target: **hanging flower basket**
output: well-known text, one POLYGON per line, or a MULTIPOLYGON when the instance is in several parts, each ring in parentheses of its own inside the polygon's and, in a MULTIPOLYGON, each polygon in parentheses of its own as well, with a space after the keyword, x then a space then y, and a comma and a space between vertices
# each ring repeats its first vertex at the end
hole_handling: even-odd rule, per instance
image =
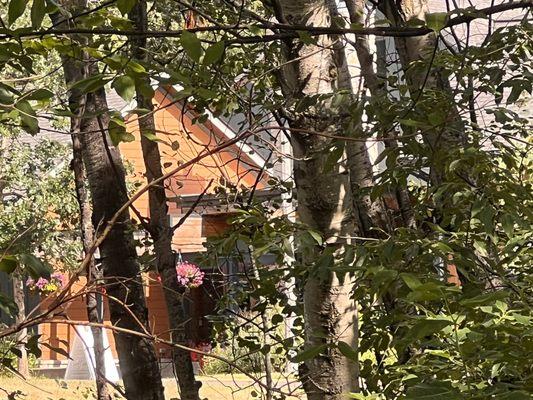
POLYGON ((196 288, 202 285, 205 273, 201 271, 200 267, 192 263, 185 261, 179 261, 176 265, 176 269, 177 279, 180 284, 188 288, 196 288))
POLYGON ((35 281, 34 279, 30 277, 26 281, 26 285, 30 290, 38 293, 42 295, 48 295, 59 291, 65 287, 67 282, 66 276, 60 272, 56 272, 51 275, 50 280, 42 277, 35 281))

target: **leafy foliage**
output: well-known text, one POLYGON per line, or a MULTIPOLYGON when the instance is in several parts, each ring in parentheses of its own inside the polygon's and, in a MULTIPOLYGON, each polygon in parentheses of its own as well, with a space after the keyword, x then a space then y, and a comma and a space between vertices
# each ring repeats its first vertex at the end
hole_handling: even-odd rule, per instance
MULTIPOLYGON (((336 248, 313 227, 302 225, 286 213, 287 203, 293 200, 292 182, 272 179, 267 188, 280 193, 283 200, 258 201, 248 188, 226 185, 217 189, 218 201, 232 211, 231 228, 220 237, 208 239, 206 263, 219 266, 223 257, 247 266, 220 296, 219 313, 211 318, 218 340, 234 339, 225 352, 248 359, 239 366, 254 372, 267 354, 281 371, 285 362, 300 363, 334 351, 360 363, 361 392, 352 397, 380 399, 526 398, 533 390, 533 373, 529 356, 533 350, 532 280, 531 121, 526 115, 533 84, 531 61, 533 29, 527 19, 492 31, 480 43, 449 43, 446 25, 454 15, 476 15, 472 9, 427 14, 424 21, 407 21, 411 26, 424 26, 441 35, 433 56, 409 64, 408 73, 428 78, 414 91, 405 74, 390 67, 391 56, 380 60, 379 93, 335 91, 288 99, 281 95, 280 69, 288 67, 281 48, 289 36, 285 29, 264 30, 265 22, 274 19, 274 10, 257 1, 244 2, 242 9, 229 2, 200 2, 198 19, 207 16, 221 25, 216 29, 183 30, 186 11, 167 1, 154 2, 149 23, 152 32, 173 31, 178 35, 149 38, 149 60, 134 61, 125 36, 95 34, 82 38, 53 35, 17 38, 25 29, 52 26, 45 16, 57 10, 47 2, 32 1, 29 19, 24 15, 28 1, 10 0, 7 20, 14 37, 0 43, 0 58, 6 79, 0 83, 0 120, 6 127, 17 126, 34 135, 39 131, 38 116, 45 110, 58 119, 73 114, 63 101, 66 94, 32 85, 17 85, 18 79, 33 77, 48 57, 90 55, 99 71, 67 89, 86 94, 111 86, 125 101, 131 101, 136 91, 150 97, 155 91, 146 81, 175 87, 172 97, 195 110, 195 123, 206 122, 209 112, 215 116, 243 115, 242 131, 281 122, 286 124, 310 117, 310 110, 334 110, 347 135, 313 151, 328 154, 326 170, 344 162, 347 140, 379 142, 383 133, 392 134, 398 145, 383 145, 377 158, 373 185, 358 189, 361 197, 384 201, 399 189, 406 188, 414 217, 413 226, 392 223, 390 231, 373 230, 370 238, 357 236, 336 248), (328 277, 332 271, 341 277, 348 273, 357 279, 354 293, 359 309, 360 336, 357 348, 329 336, 324 345, 303 349, 306 316, 303 310, 302 289, 307 277, 328 277), (459 125, 461 146, 430 146, 425 139, 431 132, 443 137, 459 125), (453 268, 457 269, 460 286, 447 281, 453 268), (438 183, 430 175, 436 168, 443 173, 438 183), (475 99, 486 99, 482 110, 476 109, 475 99), (267 314, 269 323, 255 322, 267 314), (295 322, 284 332, 288 319, 295 322)), ((76 263, 78 251, 66 234, 78 224, 66 167, 57 168, 56 161, 66 156, 66 150, 46 143, 37 149, 15 146, 1 164, 2 190, 13 192, 12 198, 3 202, 0 217, 0 248, 10 248, 0 261, 0 270, 12 274, 22 260, 28 274, 45 275, 46 267, 34 260, 30 254, 43 254, 43 259, 69 267, 76 263)), ((136 1, 118 0, 75 18, 79 29, 132 30, 127 14, 136 1)), ((109 132, 114 145, 135 140, 122 115, 99 109, 110 116, 109 132)), ((312 30, 299 32, 290 45, 317 43, 312 30)), ((392 205, 387 211, 392 222, 400 221, 402 210, 392 205)), ((269 173, 279 166, 285 154, 268 159, 269 173)), ((13 312, 12 304, 0 296, 0 307, 13 312)), ((296 132, 299 138, 314 132, 296 132)))

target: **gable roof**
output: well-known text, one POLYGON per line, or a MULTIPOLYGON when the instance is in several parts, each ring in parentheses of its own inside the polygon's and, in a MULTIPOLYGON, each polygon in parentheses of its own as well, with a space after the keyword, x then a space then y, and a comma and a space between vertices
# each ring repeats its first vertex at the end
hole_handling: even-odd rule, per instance
MULTIPOLYGON (((264 166, 272 156, 273 149, 276 145, 272 135, 266 131, 260 131, 254 137, 235 145, 246 158, 248 162, 260 168, 264 168, 271 175, 272 171, 264 166)), ((38 143, 47 140, 55 141, 67 145, 71 145, 71 140, 68 126, 58 127, 53 116, 45 114, 38 117, 40 132, 34 135, 24 132, 17 138, 18 142, 34 146, 38 143)), ((246 119, 243 114, 234 114, 224 117, 215 117, 211 112, 207 111, 208 121, 198 125, 209 125, 209 130, 218 134, 221 138, 232 139, 247 128, 246 119)), ((128 103, 117 94, 115 90, 111 89, 106 94, 108 109, 114 111, 118 111, 125 117, 130 114, 136 106, 135 101, 128 103)), ((154 88, 164 95, 174 99, 177 88, 158 86, 154 88)), ((198 117, 193 108, 188 105, 186 114, 192 118, 198 117)), ((179 101, 171 106, 183 108, 185 102, 179 101)))

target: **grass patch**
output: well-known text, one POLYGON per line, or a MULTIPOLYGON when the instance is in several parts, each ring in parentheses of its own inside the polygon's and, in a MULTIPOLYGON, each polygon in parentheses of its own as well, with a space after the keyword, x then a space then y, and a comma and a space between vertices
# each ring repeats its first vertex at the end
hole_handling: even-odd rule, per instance
MULTIPOLYGON (((93 381, 69 381, 40 378, 31 378, 26 381, 14 376, 8 377, 0 376, 0 399, 8 399, 11 393, 20 393, 12 399, 23 400, 74 400, 95 399, 95 386, 93 381)), ((199 380, 203 382, 200 394, 203 399, 230 400, 246 400, 254 398, 254 391, 259 398, 263 398, 259 385, 254 385, 251 379, 243 375, 230 375, 199 376, 199 380)), ((176 381, 172 379, 163 379, 165 390, 165 398, 169 400, 174 399, 180 399, 176 381)), ((289 399, 304 399, 300 394, 289 399)), ((285 382, 280 381, 277 387, 281 387, 285 382)), ((287 387, 283 386, 282 390, 287 391, 287 387)), ((117 399, 121 398, 117 393, 117 399)))

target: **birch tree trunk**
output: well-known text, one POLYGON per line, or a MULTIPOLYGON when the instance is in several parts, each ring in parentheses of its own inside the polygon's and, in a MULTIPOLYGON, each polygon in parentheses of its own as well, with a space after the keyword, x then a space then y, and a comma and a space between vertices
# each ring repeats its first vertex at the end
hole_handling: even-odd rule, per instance
MULTIPOLYGON (((370 191, 374 185, 373 168, 368 150, 362 121, 353 121, 353 117, 344 122, 347 139, 345 143, 350 180, 351 192, 359 222, 357 227, 360 235, 372 238, 378 234, 375 228, 388 232, 390 225, 387 211, 381 198, 371 200, 370 191)), ((345 91, 350 94, 348 103, 354 103, 358 101, 355 96, 347 60, 345 47, 340 37, 336 37, 333 44, 334 58, 338 76, 338 89, 345 91)), ((327 5, 332 16, 340 18, 335 0, 327 0, 327 5)), ((352 104, 346 104, 347 109, 352 104)))
MULTIPOLYGON (((395 37, 396 47, 415 107, 422 96, 424 89, 434 90, 445 95, 447 99, 439 99, 438 106, 431 104, 422 109, 423 112, 432 112, 436 107, 444 113, 444 123, 425 132, 423 138, 431 153, 430 179, 433 186, 437 186, 443 183, 445 179, 444 165, 459 147, 463 146, 466 142, 465 127, 457 107, 448 77, 443 74, 441 69, 433 66, 433 59, 438 49, 438 36, 434 31, 426 35, 409 37, 395 37), (426 64, 424 73, 414 66, 421 61, 426 64)), ((429 10, 428 0, 405 0, 400 3, 396 3, 391 0, 382 0, 379 7, 387 17, 393 26, 403 26, 408 21, 415 18, 424 21, 429 10)), ((447 266, 447 270, 452 282, 460 283, 460 279, 455 265, 450 262, 447 266)))
MULTIPOLYGON (((387 94, 384 86, 380 81, 374 67, 374 60, 370 48, 367 37, 363 35, 358 35, 355 40, 354 46, 361 70, 361 74, 370 93, 370 102, 378 105, 383 102, 388 102, 387 94)), ((414 228, 416 224, 409 196, 408 190, 404 187, 395 187, 392 194, 399 208, 403 225, 414 228)), ((366 0, 344 0, 349 14, 350 23, 364 26, 365 22, 365 6, 366 0)), ((398 148, 398 142, 394 137, 394 133, 385 129, 377 135, 384 140, 384 144, 386 148, 398 148)))
MULTIPOLYGON (((310 104, 301 112, 290 117, 290 128, 301 133, 293 133, 291 138, 295 157, 294 172, 298 205, 297 214, 299 221, 321 233, 329 247, 335 249, 354 233, 355 223, 348 169, 342 161, 328 168, 328 152, 324 151, 333 144, 332 139, 320 135, 303 133, 309 131, 340 134, 341 126, 337 125, 329 98, 323 101, 316 96, 333 93, 338 87, 338 76, 333 54, 331 50, 332 40, 329 36, 321 36, 316 44, 304 44, 300 42, 285 42, 283 50, 287 63, 282 70, 281 79, 282 90, 288 101, 306 101, 310 104)), ((355 304, 351 296, 353 281, 347 276, 338 276, 330 270, 332 265, 322 266, 313 256, 303 260, 308 266, 309 272, 303 284, 305 332, 305 350, 329 346, 322 353, 304 362, 299 371, 309 400, 340 399, 350 392, 357 391, 358 373, 357 364, 343 356, 332 344, 341 340, 355 347, 357 340, 357 317, 355 304)), ((320 26, 329 26, 331 17, 325 0, 280 1, 284 19, 289 23, 320 26)))
MULTIPOLYGON (((183 302, 184 289, 178 284, 175 266, 175 258, 172 249, 172 243, 173 231, 170 225, 167 201, 164 182, 149 189, 150 233, 154 242, 154 248, 158 272, 161 274, 171 331, 171 342, 187 346, 189 342, 185 324, 187 320, 183 302)), ((153 112, 154 108, 151 97, 144 96, 142 91, 137 87, 136 100, 139 108, 150 111, 145 114, 138 113, 138 120, 144 164, 146 169, 146 180, 150 182, 162 176, 161 156, 157 142, 148 139, 149 135, 155 135, 156 130, 153 112)), ((185 400, 199 400, 199 390, 201 383, 195 379, 192 361, 189 351, 177 348, 173 348, 173 354, 174 367, 180 388, 181 398, 185 400)), ((140 31, 147 31, 146 1, 140 0, 133 9, 130 15, 136 29, 140 31)), ((141 62, 146 60, 146 38, 140 36, 132 41, 134 57, 141 62)), ((139 83, 150 86, 149 77, 139 83)))
MULTIPOLYGON (((100 88, 92 93, 84 94, 71 89, 69 96, 69 104, 74 114, 81 113, 80 138, 83 150, 83 158, 93 204, 92 221, 96 229, 97 234, 103 230, 107 223, 127 200, 124 168, 117 148, 112 145, 107 129, 108 125, 107 104, 104 88, 100 88)), ((102 261, 103 272, 108 284, 106 288, 112 324, 131 331, 143 331, 148 329, 148 318, 146 304, 133 236, 133 230, 128 211, 121 214, 110 232, 99 248, 102 261)), ((159 367, 153 343, 149 340, 139 336, 115 332, 115 340, 126 396, 130 400, 164 400, 164 394, 159 367)), ((81 51, 80 58, 63 56, 63 69, 67 86, 98 73, 97 64, 81 51)), ((63 2, 63 6, 74 16, 87 7, 85 0, 77 0, 73 2, 63 2)), ((57 23, 62 16, 56 15, 53 21, 57 23)))
MULTIPOLYGON (((424 89, 436 89, 436 92, 447 95, 447 99, 439 99, 439 111, 444 113, 444 123, 426 132, 423 137, 432 154, 431 155, 432 162, 430 174, 431 181, 435 185, 441 184, 444 178, 443 162, 451 150, 465 143, 464 125, 458 111, 448 78, 443 74, 441 70, 433 65, 434 54, 438 51, 438 36, 434 31, 426 35, 407 37, 395 37, 395 44, 409 90, 414 103, 419 103, 424 89), (421 70, 417 64, 422 62, 425 68, 421 70)), ((429 10, 428 0, 405 0, 399 3, 392 0, 381 0, 378 7, 385 15, 390 22, 392 26, 398 27, 405 26, 410 19, 418 19, 424 21, 429 10)), ((435 110, 430 108, 427 113, 435 110)))

